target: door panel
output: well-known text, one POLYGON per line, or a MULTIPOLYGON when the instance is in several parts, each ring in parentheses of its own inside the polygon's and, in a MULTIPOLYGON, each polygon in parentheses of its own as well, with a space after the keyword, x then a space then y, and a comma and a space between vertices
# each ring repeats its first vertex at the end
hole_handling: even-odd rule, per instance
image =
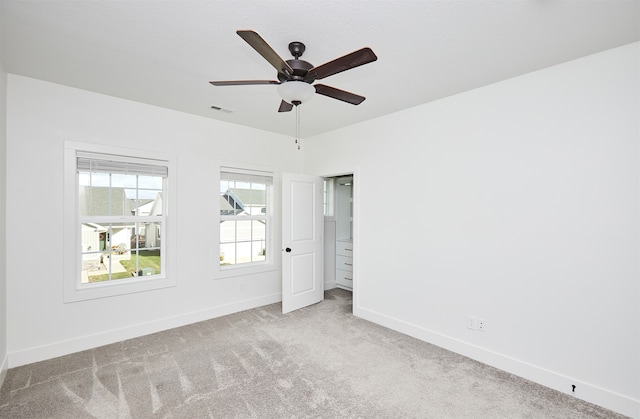
POLYGON ((314 257, 313 253, 309 253, 305 254, 291 256, 292 277, 298 279, 292 282, 292 295, 296 295, 305 292, 312 291, 314 288, 314 279, 312 275, 305 275, 309 272, 314 272, 314 257))
POLYGON ((323 229, 324 216, 323 211, 323 182, 321 178, 313 176, 290 174, 285 173, 282 177, 282 242, 283 246, 282 257, 282 304, 283 314, 321 301, 324 296, 323 229))
POLYGON ((291 240, 295 242, 313 240, 314 238, 314 210, 313 206, 315 202, 313 194, 314 194, 315 185, 309 182, 291 181, 291 188, 290 204, 293 210, 291 216, 291 240))

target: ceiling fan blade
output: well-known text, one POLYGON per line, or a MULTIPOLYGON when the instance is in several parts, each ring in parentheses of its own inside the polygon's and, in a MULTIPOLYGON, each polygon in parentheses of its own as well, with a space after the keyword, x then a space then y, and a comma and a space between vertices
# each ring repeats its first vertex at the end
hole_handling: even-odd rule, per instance
POLYGON ((293 74, 293 70, 266 42, 260 35, 253 31, 249 30, 238 30, 237 34, 241 37, 263 57, 280 73, 291 75, 293 74))
POLYGON ((278 112, 288 112, 292 110, 293 109, 293 105, 283 100, 282 99, 280 106, 278 110, 278 112))
POLYGON ((210 84, 217 86, 223 86, 244 85, 255 85, 282 84, 278 81, 268 80, 235 80, 230 81, 210 81, 210 84))
POLYGON ((321 84, 314 85, 316 93, 339 100, 355 105, 359 105, 367 98, 345 91, 329 86, 321 84))
POLYGON ((311 69, 308 72, 309 76, 315 76, 315 79, 320 79, 366 64, 377 60, 377 57, 371 49, 366 47, 311 69))

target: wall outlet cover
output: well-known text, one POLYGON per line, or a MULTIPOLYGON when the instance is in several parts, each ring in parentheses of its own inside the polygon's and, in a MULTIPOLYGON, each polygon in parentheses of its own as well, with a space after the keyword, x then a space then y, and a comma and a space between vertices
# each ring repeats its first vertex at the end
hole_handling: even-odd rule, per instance
POLYGON ((467 328, 471 330, 477 330, 478 328, 478 319, 474 317, 469 315, 467 319, 467 328))

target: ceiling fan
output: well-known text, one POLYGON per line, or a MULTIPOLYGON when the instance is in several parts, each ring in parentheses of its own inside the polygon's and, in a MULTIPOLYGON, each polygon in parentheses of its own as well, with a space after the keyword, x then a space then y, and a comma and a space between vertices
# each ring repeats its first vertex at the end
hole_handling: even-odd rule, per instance
POLYGON ((259 34, 251 30, 238 30, 237 34, 241 37, 274 67, 277 71, 277 80, 246 80, 224 81, 209 81, 215 86, 252 85, 263 85, 268 84, 279 85, 279 92, 283 99, 277 112, 286 112, 291 111, 294 105, 298 105, 311 97, 315 93, 356 105, 364 101, 365 97, 322 84, 311 85, 315 81, 377 60, 377 57, 371 49, 366 47, 318 66, 314 66, 306 61, 300 59, 305 50, 305 45, 301 42, 291 42, 288 49, 295 59, 284 60, 273 50, 259 34))

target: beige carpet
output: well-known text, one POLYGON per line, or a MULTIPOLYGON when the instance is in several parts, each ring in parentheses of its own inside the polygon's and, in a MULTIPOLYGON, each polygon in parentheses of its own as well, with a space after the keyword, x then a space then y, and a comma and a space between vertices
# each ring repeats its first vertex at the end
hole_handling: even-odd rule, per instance
POLYGON ((280 303, 9 370, 0 394, 0 418, 306 418, 612 418, 621 416, 606 410, 352 316, 350 293, 338 289, 327 292, 325 302, 282 316, 280 303))

